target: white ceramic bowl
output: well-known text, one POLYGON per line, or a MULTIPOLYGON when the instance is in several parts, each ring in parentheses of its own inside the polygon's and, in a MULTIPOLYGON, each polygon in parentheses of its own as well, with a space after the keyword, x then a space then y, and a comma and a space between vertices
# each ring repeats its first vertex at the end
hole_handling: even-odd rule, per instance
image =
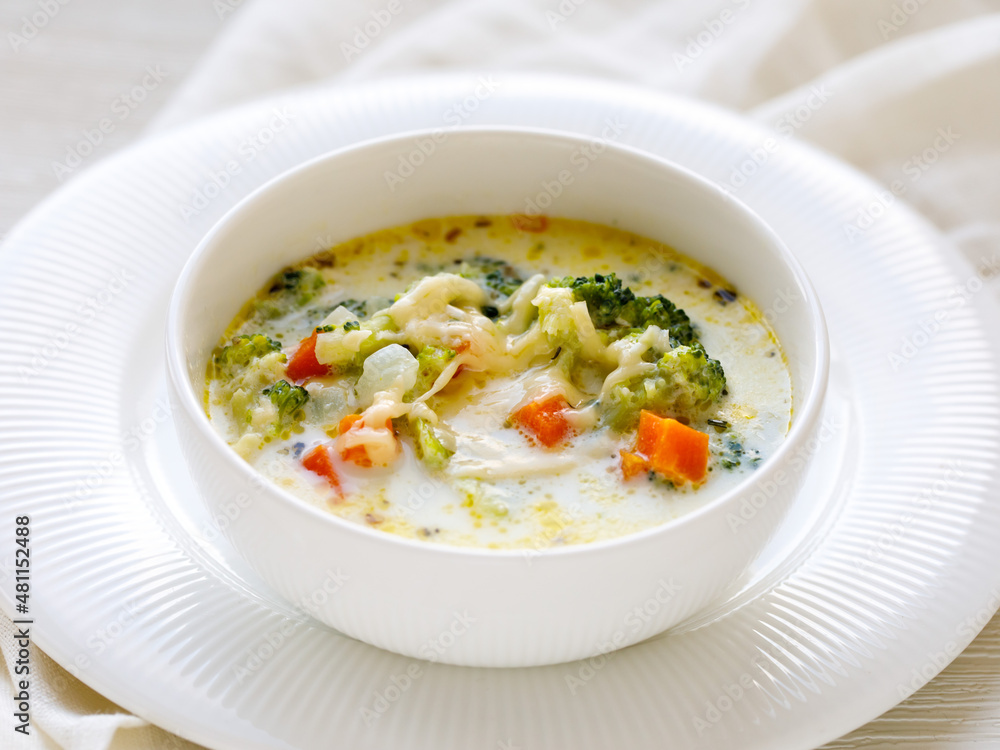
POLYGON ((273 180, 240 203, 206 237, 183 270, 172 299, 167 336, 169 378, 184 453, 203 498, 233 544, 269 586, 322 621, 360 640, 410 656, 462 665, 529 666, 586 658, 641 641, 678 623, 723 596, 765 546, 801 484, 825 391, 828 365, 826 329, 814 292, 800 267, 775 234, 746 207, 698 175, 642 152, 569 134, 513 128, 473 129, 420 133, 375 140, 319 157, 273 180), (676 521, 620 539, 530 553, 458 548, 413 541, 350 523, 304 502, 260 478, 213 430, 202 407, 206 363, 227 325, 243 305, 277 271, 318 251, 317 236, 330 245, 386 227, 444 215, 524 213, 530 201, 550 215, 611 224, 668 244, 721 273, 762 308, 785 312, 769 316, 786 352, 793 381, 794 415, 791 430, 778 452, 735 489, 676 521), (790 309, 773 302, 794 299, 790 309))

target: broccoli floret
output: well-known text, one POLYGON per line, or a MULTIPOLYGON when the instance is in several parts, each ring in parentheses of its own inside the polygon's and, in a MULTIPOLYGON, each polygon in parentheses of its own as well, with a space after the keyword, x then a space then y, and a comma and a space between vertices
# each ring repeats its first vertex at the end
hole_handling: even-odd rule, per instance
POLYGON ((570 288, 575 300, 586 302, 590 316, 596 328, 605 330, 611 340, 616 340, 637 331, 641 332, 651 325, 670 331, 671 340, 676 345, 689 345, 697 340, 687 314, 672 302, 661 295, 650 297, 638 297, 612 273, 607 275, 596 274, 591 277, 566 277, 550 281, 548 286, 570 288))
POLYGON ((414 419, 412 423, 415 438, 414 443, 417 454, 421 460, 433 469, 440 469, 445 466, 453 452, 447 449, 439 439, 430 423, 423 419, 414 419))
POLYGON ((671 301, 661 295, 650 297, 637 297, 627 303, 619 315, 634 329, 644 330, 653 324, 664 330, 669 330, 672 343, 676 345, 689 345, 697 341, 689 318, 685 311, 679 308, 671 301))
POLYGON ((285 315, 293 309, 302 307, 310 302, 319 290, 325 286, 325 279, 320 271, 310 266, 298 269, 286 270, 280 273, 274 278, 266 296, 255 303, 255 314, 259 319, 267 320, 285 315))
POLYGON ((230 394, 229 403, 238 428, 241 434, 251 432, 255 433, 266 442, 274 438, 286 438, 290 436, 291 431, 305 416, 303 409, 310 397, 304 388, 292 385, 283 379, 261 389, 250 387, 239 387, 230 394))
MULTIPOLYGON (((565 277, 548 282, 549 290, 542 289, 536 299, 541 327, 553 343, 593 360, 601 347, 586 341, 587 333, 573 320, 572 303, 584 302, 595 329, 605 342, 642 337, 654 326, 669 335, 669 348, 655 363, 655 372, 646 376, 638 376, 616 384, 605 398, 602 407, 607 422, 617 429, 632 427, 642 408, 680 415, 696 413, 717 402, 725 388, 725 376, 720 362, 709 358, 697 338, 687 314, 663 296, 638 297, 613 274, 585 277, 565 277)), ((662 352, 668 348, 664 340, 657 348, 662 352)))
POLYGON ((234 338, 231 343, 215 354, 214 361, 217 371, 227 377, 233 377, 237 371, 247 366, 253 361, 270 353, 282 349, 279 344, 263 334, 258 333, 249 335, 241 335, 234 338))
POLYGON ((262 394, 268 396, 270 400, 278 409, 278 419, 281 424, 289 424, 302 416, 299 412, 309 399, 309 395, 303 387, 292 385, 283 379, 273 385, 263 389, 262 394))
POLYGON ((636 299, 634 293, 627 287, 623 287, 621 280, 612 272, 606 276, 597 274, 592 277, 566 277, 550 281, 549 286, 570 288, 576 301, 585 301, 592 320, 596 328, 606 328, 617 325, 624 307, 636 299))
POLYGON ((490 290, 504 297, 509 296, 525 282, 510 264, 502 260, 478 256, 462 262, 458 272, 460 276, 474 280, 490 290))
POLYGON ((604 418, 614 429, 625 430, 634 425, 641 409, 646 409, 663 414, 680 415, 694 415, 719 401, 727 384, 721 362, 708 357, 701 343, 696 342, 688 346, 678 346, 665 353, 656 363, 656 371, 647 376, 638 376, 614 385, 601 405, 604 418))
POLYGON ((416 383, 412 389, 408 392, 406 400, 411 400, 421 395, 431 388, 434 383, 457 353, 452 349, 445 347, 424 346, 418 353, 417 358, 419 369, 416 383))
POLYGON ((697 342, 676 347, 662 356, 657 365, 659 372, 668 382, 673 384, 676 395, 674 399, 675 407, 685 412, 694 411, 712 405, 718 401, 726 387, 726 377, 721 363, 717 360, 709 358, 703 346, 697 342))

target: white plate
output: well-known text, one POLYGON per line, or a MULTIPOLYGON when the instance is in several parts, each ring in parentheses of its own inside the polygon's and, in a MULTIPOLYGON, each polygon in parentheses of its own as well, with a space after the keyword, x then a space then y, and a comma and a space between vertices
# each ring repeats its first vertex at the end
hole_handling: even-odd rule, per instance
MULTIPOLYGON (((779 137, 765 149, 770 134, 713 107, 598 82, 561 78, 448 76, 393 81, 357 88, 308 90, 249 106, 130 149, 76 179, 27 218, 10 236, 0 256, 0 498, 0 559, 12 564, 15 515, 30 514, 33 569, 30 608, 37 645, 95 689, 168 730, 213 747, 484 748, 808 748, 840 735, 880 714, 935 675, 971 640, 996 608, 1000 579, 1000 506, 995 501, 1000 430, 998 359, 997 313, 974 270, 958 259, 929 225, 899 202, 880 212, 875 184, 812 149, 779 137), (465 669, 410 660, 363 645, 317 624, 278 600, 238 560, 194 498, 164 405, 163 322, 172 282, 200 237, 222 213, 264 180, 314 155, 365 138, 409 129, 495 123, 528 125, 601 135, 663 155, 725 184, 739 168, 755 173, 733 191, 772 224, 809 271, 825 306, 834 349, 827 437, 816 446, 817 464, 785 527, 733 599, 662 637, 590 662, 526 670, 465 669), (860 234, 845 230, 862 209, 881 214, 860 234)), ((3 583, 3 609, 15 611, 10 573, 3 583)), ((784 300, 756 302, 780 315, 784 300)), ((232 505, 254 501, 252 487, 232 505)))

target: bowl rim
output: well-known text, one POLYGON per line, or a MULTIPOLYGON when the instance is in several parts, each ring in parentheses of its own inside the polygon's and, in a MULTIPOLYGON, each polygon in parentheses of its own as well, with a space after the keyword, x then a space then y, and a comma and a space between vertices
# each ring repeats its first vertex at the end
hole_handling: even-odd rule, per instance
MULTIPOLYGON (((660 169, 674 173, 743 214, 756 231, 768 241, 778 260, 786 265, 801 290, 813 336, 812 385, 801 404, 792 403, 795 417, 783 441, 758 469, 722 494, 679 517, 642 530, 604 540, 556 547, 499 549, 429 543, 361 526, 320 508, 275 484, 241 458, 212 426, 187 374, 187 358, 184 352, 182 320, 189 301, 191 283, 221 237, 233 223, 252 213, 257 203, 273 191, 328 162, 361 151, 433 136, 443 128, 420 128, 366 139, 319 154, 265 181, 230 208, 208 230, 187 259, 170 295, 165 337, 167 379, 180 405, 200 434, 223 460, 249 483, 259 482, 264 490, 299 515, 365 541, 412 551, 428 557, 458 557, 488 560, 562 559, 585 555, 613 554, 621 547, 654 541, 656 537, 683 533, 685 528, 737 501, 752 485, 760 484, 783 466, 820 415, 828 386, 830 361, 828 331, 819 298, 803 267, 774 230, 752 208, 708 178, 673 161, 644 150, 616 142, 602 141, 605 148, 628 158, 644 160, 660 169)), ((580 145, 593 143, 598 137, 558 129, 519 126, 487 125, 462 127, 452 130, 447 137, 512 136, 570 142, 580 145)))

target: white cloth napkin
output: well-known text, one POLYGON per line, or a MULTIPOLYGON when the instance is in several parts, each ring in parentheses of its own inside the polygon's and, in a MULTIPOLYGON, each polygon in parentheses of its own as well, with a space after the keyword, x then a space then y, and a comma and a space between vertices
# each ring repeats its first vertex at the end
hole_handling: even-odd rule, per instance
POLYGON ((902 182, 900 195, 949 233, 975 265, 1000 250, 1000 180, 990 177, 1000 164, 1000 3, 996 0, 623 0, 389 0, 383 3, 258 0, 232 14, 231 27, 155 124, 160 128, 267 93, 316 80, 355 82, 406 73, 467 67, 573 73, 617 79, 705 99, 735 109, 831 151, 887 185, 902 182), (808 101, 813 88, 823 93, 808 101))
MULTIPOLYGON (((606 77, 700 98, 743 111, 766 125, 821 146, 891 187, 946 232, 982 274, 994 294, 1000 290, 1000 11, 1000 0, 537 0, 346 0, 336 3, 313 0, 250 0, 213 0, 226 28, 206 58, 154 124, 160 130, 253 98, 312 81, 357 82, 406 73, 464 68, 557 72, 606 77)), ((190 746, 112 705, 36 652, 43 689, 33 700, 35 736, 18 746, 83 750, 190 746)), ((0 622, 8 701, 12 701, 10 621, 0 622)))

